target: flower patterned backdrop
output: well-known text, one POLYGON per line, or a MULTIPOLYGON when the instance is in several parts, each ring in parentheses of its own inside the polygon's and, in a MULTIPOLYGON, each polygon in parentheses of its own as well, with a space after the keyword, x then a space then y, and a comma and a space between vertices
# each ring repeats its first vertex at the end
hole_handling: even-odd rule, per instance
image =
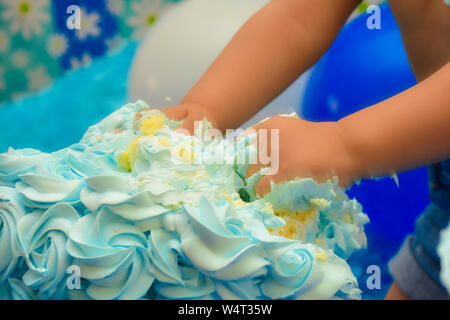
POLYGON ((102 56, 109 52, 121 48, 126 41, 131 38, 135 39, 142 37, 158 18, 161 13, 172 3, 181 0, 0 0, 0 102, 21 97, 26 93, 44 87, 52 82, 54 78, 83 66, 89 65, 94 58, 102 56), (81 10, 80 29, 69 29, 66 24, 67 20, 71 15, 66 9, 71 5, 78 5, 81 10))

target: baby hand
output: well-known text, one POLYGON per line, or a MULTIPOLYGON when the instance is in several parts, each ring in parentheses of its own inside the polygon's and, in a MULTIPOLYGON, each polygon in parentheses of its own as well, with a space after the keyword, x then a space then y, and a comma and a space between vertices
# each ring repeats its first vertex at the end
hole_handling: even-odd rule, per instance
MULTIPOLYGON (((278 182, 290 180, 299 177, 311 177, 320 182, 325 181, 335 176, 339 178, 340 186, 348 186, 358 179, 355 173, 355 161, 346 149, 340 134, 338 124, 334 122, 315 123, 296 118, 281 116, 275 116, 252 128, 260 135, 260 129, 267 129, 268 142, 267 147, 258 142, 259 153, 269 154, 268 150, 279 154, 279 170, 272 175, 266 175, 261 179, 256 188, 256 193, 262 195, 270 191, 270 181, 278 182), (271 141, 271 130, 279 129, 279 141, 271 141), (268 148, 264 151, 260 148, 268 148)), ((261 163, 250 166, 247 176, 251 176, 261 168, 261 163)), ((270 158, 275 158, 271 153, 270 158)))
MULTIPOLYGON (((216 127, 217 121, 212 113, 202 106, 198 104, 192 103, 186 103, 171 107, 160 110, 165 113, 168 118, 178 121, 184 120, 181 129, 187 130, 191 135, 194 134, 194 121, 201 121, 206 118, 210 121, 213 127, 216 127)), ((149 109, 145 109, 138 112, 136 116, 136 121, 140 119, 144 111, 149 109)))

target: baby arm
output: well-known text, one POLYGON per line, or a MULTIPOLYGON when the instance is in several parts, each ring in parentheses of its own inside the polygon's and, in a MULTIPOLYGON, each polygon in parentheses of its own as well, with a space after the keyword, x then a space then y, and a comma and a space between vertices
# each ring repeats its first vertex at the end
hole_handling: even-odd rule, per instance
POLYGON ((393 172, 399 172, 445 160, 450 158, 450 61, 434 74, 414 87, 378 104, 355 113, 339 121, 338 126, 345 145, 348 151, 356 161, 355 170, 361 178, 387 175, 393 172))
MULTIPOLYGON (((320 181, 337 176, 341 184, 347 186, 362 178, 385 176, 390 174, 445 160, 450 157, 450 63, 448 63, 437 72, 414 87, 378 104, 350 115, 337 122, 314 123, 299 119, 280 117, 274 117, 258 125, 255 129, 279 129, 279 141, 270 141, 270 144, 278 142, 279 158, 279 170, 275 175, 264 177, 257 186, 257 193, 262 194, 270 190, 270 181, 278 182, 298 177, 312 177, 320 181)), ((257 171, 261 165, 253 165, 249 171, 249 175, 257 171)))
POLYGON ((185 119, 184 127, 192 132, 193 120, 200 120, 206 116, 218 129, 234 128, 243 123, 280 93, 302 73, 315 63, 328 48, 351 12, 361 0, 347 0, 343 1, 329 0, 272 0, 245 23, 195 86, 188 92, 179 105, 164 110, 169 117, 179 120, 185 119))

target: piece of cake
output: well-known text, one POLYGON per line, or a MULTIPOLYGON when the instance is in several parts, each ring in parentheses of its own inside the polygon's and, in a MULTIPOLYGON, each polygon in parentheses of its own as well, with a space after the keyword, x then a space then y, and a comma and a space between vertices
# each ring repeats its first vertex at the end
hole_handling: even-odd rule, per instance
MULTIPOLYGON (((250 135, 236 142, 228 139, 203 139, 205 131, 198 131, 195 136, 188 136, 174 131, 182 123, 168 119, 158 110, 145 111, 135 124, 136 113, 149 107, 139 101, 124 106, 97 124, 89 128, 81 141, 65 149, 49 154, 30 149, 10 150, 0 157, 0 299, 329 299, 359 299, 361 291, 345 259, 354 251, 367 245, 363 226, 369 221, 358 202, 349 199, 335 180, 317 184, 313 179, 297 179, 281 184, 273 184, 271 192, 261 199, 255 195, 254 188, 264 171, 245 179, 248 162, 241 163, 235 159, 249 159, 257 153, 251 142, 256 138, 250 135)), ((204 129, 210 128, 210 124, 204 120, 204 129)))

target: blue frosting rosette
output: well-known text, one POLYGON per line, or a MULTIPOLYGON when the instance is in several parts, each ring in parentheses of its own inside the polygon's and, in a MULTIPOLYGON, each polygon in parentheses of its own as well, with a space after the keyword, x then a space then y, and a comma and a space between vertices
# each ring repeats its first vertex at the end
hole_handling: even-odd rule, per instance
POLYGON ((71 264, 72 258, 68 253, 66 249, 66 244, 69 233, 73 225, 80 217, 78 213, 73 207, 66 203, 58 203, 51 207, 46 211, 40 210, 32 211, 19 220, 17 227, 17 234, 20 247, 28 268, 22 278, 24 284, 32 289, 36 291, 36 295, 42 298, 48 299, 52 298, 61 299, 66 289, 66 285, 65 281, 67 274, 67 267, 71 264))
POLYGON ((356 279, 345 260, 355 251, 366 247, 364 225, 369 221, 357 202, 348 198, 336 181, 318 183, 311 179, 299 179, 272 185, 271 192, 262 198, 256 196, 254 188, 265 170, 245 179, 248 163, 238 161, 256 156, 253 134, 237 141, 225 138, 208 138, 207 133, 211 126, 206 120, 194 136, 184 135, 176 130, 182 123, 168 119, 158 110, 151 110, 140 100, 124 106, 88 130, 80 142, 54 153, 43 153, 34 149, 10 150, 0 157, 0 298, 5 299, 359 299, 361 295, 356 279))

